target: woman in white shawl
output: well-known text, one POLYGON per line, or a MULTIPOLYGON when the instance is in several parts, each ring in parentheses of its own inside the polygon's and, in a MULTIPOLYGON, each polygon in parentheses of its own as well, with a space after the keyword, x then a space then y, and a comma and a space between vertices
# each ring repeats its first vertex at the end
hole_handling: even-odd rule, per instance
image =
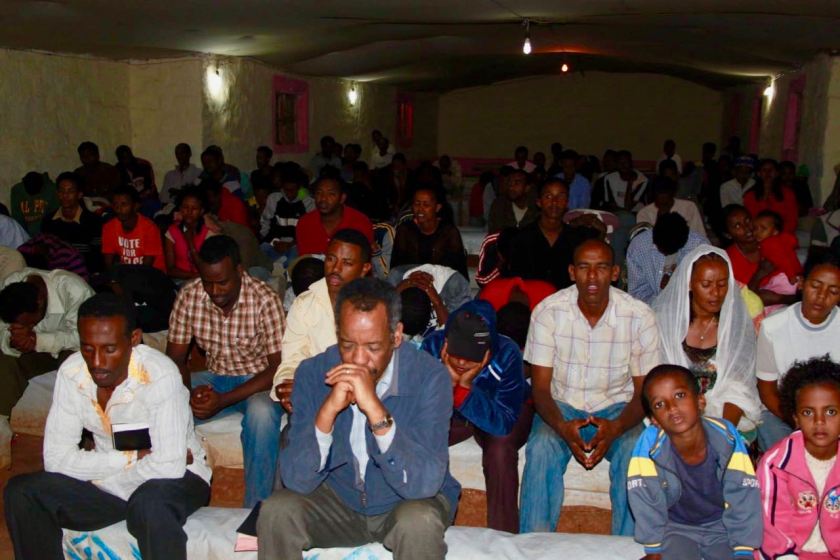
POLYGON ((683 258, 668 284, 653 303, 661 338, 664 362, 681 365, 691 370, 695 375, 706 400, 706 415, 724 418, 735 424, 743 435, 753 432, 760 415, 760 403, 757 392, 755 370, 756 337, 752 322, 735 280, 731 264, 725 251, 705 244, 696 248, 683 258))

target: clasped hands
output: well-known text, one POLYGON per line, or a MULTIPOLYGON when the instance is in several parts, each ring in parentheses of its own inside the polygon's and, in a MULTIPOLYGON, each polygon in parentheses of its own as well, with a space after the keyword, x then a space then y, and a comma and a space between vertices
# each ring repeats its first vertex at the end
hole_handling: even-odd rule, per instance
POLYGON ((604 457, 613 441, 621 435, 622 431, 616 421, 591 416, 587 418, 563 421, 556 429, 557 433, 567 444, 576 460, 587 470, 593 469, 604 457), (584 442, 581 436, 581 429, 591 425, 597 428, 595 435, 588 442, 584 442))
POLYGON ((190 397, 190 405, 193 412, 196 417, 203 420, 210 418, 226 406, 223 400, 222 394, 218 393, 210 385, 202 385, 192 389, 190 397))
POLYGON ((316 417, 316 425, 322 433, 331 433, 336 416, 350 405, 355 404, 368 418, 371 423, 379 422, 388 414, 375 391, 374 378, 366 367, 350 363, 342 363, 329 370, 325 377, 325 383, 333 388, 323 403, 316 417))

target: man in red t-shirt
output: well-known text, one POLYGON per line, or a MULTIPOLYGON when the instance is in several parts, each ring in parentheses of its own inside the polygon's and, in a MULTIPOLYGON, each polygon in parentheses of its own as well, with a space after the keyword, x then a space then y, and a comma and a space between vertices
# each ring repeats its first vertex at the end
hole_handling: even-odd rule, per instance
POLYGON ((354 229, 365 235, 370 243, 373 244, 373 234, 372 225, 368 217, 356 210, 344 205, 346 195, 343 191, 339 180, 328 177, 323 177, 314 184, 314 197, 316 209, 306 214, 299 219, 296 228, 296 239, 299 255, 325 253, 328 244, 333 234, 342 229, 354 229))
POLYGON ((140 200, 138 192, 132 188, 121 186, 112 192, 112 207, 116 216, 103 226, 102 235, 102 251, 106 269, 111 270, 116 264, 141 265, 153 266, 166 274, 166 267, 164 258, 160 231, 153 221, 139 213, 140 200))

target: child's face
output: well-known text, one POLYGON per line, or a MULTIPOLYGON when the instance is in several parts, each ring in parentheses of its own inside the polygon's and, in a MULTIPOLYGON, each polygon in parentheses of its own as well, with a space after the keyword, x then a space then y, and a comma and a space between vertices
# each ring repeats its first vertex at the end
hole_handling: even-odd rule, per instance
POLYGON ((705 398, 701 395, 696 395, 683 376, 678 373, 672 373, 659 378, 646 388, 647 397, 652 413, 654 423, 664 430, 668 435, 685 433, 698 425, 699 419, 705 406, 705 398))
POLYGON ((811 455, 820 460, 830 459, 836 455, 840 430, 840 388, 835 384, 822 383, 807 385, 796 392, 796 410, 794 419, 798 428, 802 431, 806 448, 811 455))
POLYGON ((779 233, 775 227, 773 219, 768 217, 760 217, 753 220, 754 228, 754 233, 755 237, 759 242, 764 240, 771 236, 779 233))

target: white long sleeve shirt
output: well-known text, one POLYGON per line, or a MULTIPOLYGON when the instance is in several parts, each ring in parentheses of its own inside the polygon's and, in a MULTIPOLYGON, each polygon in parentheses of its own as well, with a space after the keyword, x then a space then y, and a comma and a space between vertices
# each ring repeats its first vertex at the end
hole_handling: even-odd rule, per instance
MULTIPOLYGON (((46 285, 47 293, 47 303, 45 317, 32 328, 36 335, 35 351, 49 353, 55 358, 63 350, 79 350, 79 340, 77 326, 77 317, 78 309, 82 303, 94 294, 92 288, 79 276, 71 272, 63 270, 48 271, 30 268, 26 268, 8 276, 0 284, 0 289, 17 282, 24 282, 31 276, 40 276, 46 285)), ((0 321, 0 350, 5 354, 16 357, 21 355, 19 351, 11 347, 8 325, 0 321)))
POLYGON ((80 353, 76 353, 66 360, 58 370, 52 405, 46 423, 44 443, 44 466, 46 471, 58 473, 80 480, 92 482, 105 491, 124 500, 128 499, 139 486, 148 480, 182 478, 188 469, 210 484, 211 473, 204 452, 194 431, 192 412, 189 405, 189 392, 183 384, 177 366, 165 355, 145 345, 139 345, 133 349, 127 378, 114 391, 104 411, 97 402, 97 388, 80 353), (114 449, 112 438, 112 425, 123 423, 148 425, 152 445, 151 453, 137 461, 137 451, 119 451, 114 449), (84 427, 93 434, 95 449, 91 451, 79 449, 78 444, 84 427), (193 463, 187 466, 187 449, 192 453, 193 463))

